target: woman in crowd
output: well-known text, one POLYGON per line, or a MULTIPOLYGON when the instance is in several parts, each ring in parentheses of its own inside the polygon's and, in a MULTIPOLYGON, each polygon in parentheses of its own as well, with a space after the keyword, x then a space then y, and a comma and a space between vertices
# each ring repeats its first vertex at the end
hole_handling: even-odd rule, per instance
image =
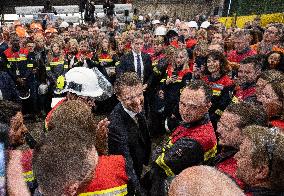
POLYGON ((273 52, 268 53, 266 57, 267 57, 266 60, 266 69, 274 69, 282 72, 283 74, 284 70, 284 54, 280 52, 276 51, 271 51, 273 52))
POLYGON ((232 79, 227 75, 229 71, 228 64, 228 62, 226 58, 222 53, 215 51, 208 53, 207 59, 207 67, 206 67, 208 74, 203 79, 207 84, 211 86, 212 90, 212 96, 211 100, 212 104, 211 108, 209 109, 210 119, 216 131, 217 128, 217 123, 221 117, 222 113, 230 103, 231 101, 231 96, 234 89, 234 83, 232 79))

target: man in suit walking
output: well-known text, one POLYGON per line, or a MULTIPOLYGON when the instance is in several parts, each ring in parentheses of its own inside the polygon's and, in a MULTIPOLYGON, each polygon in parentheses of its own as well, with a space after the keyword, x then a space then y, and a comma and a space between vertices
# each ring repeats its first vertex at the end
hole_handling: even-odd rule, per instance
POLYGON ((143 164, 147 166, 151 148, 151 144, 149 134, 148 127, 143 109, 144 107, 143 85, 137 74, 133 72, 125 72, 119 76, 115 82, 114 87, 115 92, 120 103, 115 107, 109 117, 110 124, 109 125, 108 146, 109 154, 125 155, 127 165, 127 171, 130 181, 128 193, 131 195, 144 195, 143 189, 140 185, 140 178, 143 168, 143 164))
POLYGON ((144 42, 142 34, 135 32, 134 34, 134 38, 135 39, 131 40, 131 45, 132 51, 122 56, 120 60, 120 65, 117 66, 116 70, 117 76, 121 75, 123 73, 131 71, 137 73, 138 77, 142 80, 144 89, 148 89, 151 85, 153 76, 152 65, 151 57, 148 54, 141 52, 143 48, 144 42))

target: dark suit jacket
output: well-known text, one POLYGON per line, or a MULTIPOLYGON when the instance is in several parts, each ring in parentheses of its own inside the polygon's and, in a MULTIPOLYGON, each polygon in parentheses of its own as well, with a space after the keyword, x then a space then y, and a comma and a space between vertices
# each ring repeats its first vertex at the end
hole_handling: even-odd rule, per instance
MULTIPOLYGON (((121 57, 120 61, 120 65, 117 66, 116 71, 117 76, 125 72, 135 72, 134 60, 134 56, 132 52, 129 52, 121 57)), ((152 62, 151 57, 147 54, 145 53, 141 53, 144 68, 143 75, 143 84, 148 84, 148 88, 151 86, 153 77, 152 62)))
MULTIPOLYGON (((140 185, 139 180, 142 172, 143 164, 148 164, 149 157, 150 153, 151 145, 148 129, 146 122, 145 116, 143 116, 143 123, 139 122, 138 126, 133 119, 125 111, 120 102, 113 110, 109 118, 110 121, 108 139, 108 146, 109 154, 122 155, 125 157, 127 165, 127 171, 130 183, 134 188, 136 192, 140 192, 140 185)), ((133 192, 133 189, 128 191, 133 192)))

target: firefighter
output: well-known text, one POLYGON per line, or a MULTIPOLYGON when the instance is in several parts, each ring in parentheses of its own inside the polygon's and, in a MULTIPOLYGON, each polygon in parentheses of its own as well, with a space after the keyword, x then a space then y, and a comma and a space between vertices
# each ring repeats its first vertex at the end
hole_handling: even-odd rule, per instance
POLYGON ((173 132, 166 142, 162 147, 158 147, 153 153, 152 159, 153 161, 149 176, 152 184, 151 194, 156 195, 166 195, 164 187, 165 180, 169 177, 173 177, 181 172, 185 168, 207 162, 214 157, 217 152, 217 141, 215 133, 208 114, 208 111, 211 105, 210 101, 211 91, 210 87, 202 81, 194 81, 182 90, 179 105, 179 111, 182 120, 177 128, 173 132))
POLYGON ((7 49, 4 53, 4 60, 7 70, 7 71, 14 81, 16 85, 19 92, 19 95, 23 102, 24 109, 27 110, 33 114, 35 113, 35 106, 32 107, 32 111, 29 111, 27 105, 28 107, 29 102, 36 98, 37 94, 34 92, 37 92, 35 82, 33 75, 34 63, 32 59, 29 55, 29 53, 28 49, 24 48, 20 48, 19 42, 19 38, 17 35, 13 35, 10 42, 11 46, 11 47, 7 49))
POLYGON ((48 55, 48 65, 47 63, 46 67, 47 81, 48 79, 50 93, 54 95, 51 97, 57 96, 57 95, 63 87, 59 85, 62 83, 62 79, 64 82, 64 76, 65 74, 69 69, 67 60, 64 57, 63 52, 60 45, 57 43, 53 43, 52 46, 52 48, 48 55))
POLYGON ((209 73, 203 80, 209 85, 211 86, 213 94, 211 99, 212 105, 209 111, 211 121, 213 125, 215 130, 217 129, 217 123, 226 107, 231 103, 232 96, 234 88, 234 83, 231 79, 227 74, 229 70, 228 67, 228 63, 225 57, 222 53, 216 51, 208 54, 207 59, 208 57, 207 64, 207 69, 209 73))

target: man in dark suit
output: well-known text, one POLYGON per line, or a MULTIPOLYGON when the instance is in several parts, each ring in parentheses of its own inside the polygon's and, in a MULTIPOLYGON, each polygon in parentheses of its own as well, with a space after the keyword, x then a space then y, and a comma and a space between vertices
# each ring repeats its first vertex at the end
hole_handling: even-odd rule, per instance
POLYGON ((143 164, 147 166, 151 148, 151 144, 146 119, 143 110, 144 105, 143 86, 141 81, 135 72, 127 72, 120 75, 115 82, 114 89, 118 99, 120 102, 113 110, 109 117, 110 124, 109 125, 108 144, 109 154, 124 155, 127 163, 127 171, 130 183, 128 189, 129 195, 144 195, 143 189, 140 185, 140 178, 143 168, 143 164))
POLYGON ((134 38, 131 42, 132 51, 122 56, 120 60, 120 64, 121 65, 117 66, 116 72, 117 76, 121 75, 122 73, 129 72, 136 72, 138 76, 142 79, 144 88, 148 90, 151 85, 153 76, 152 65, 151 57, 148 54, 141 52, 144 44, 142 34, 135 32, 134 34, 134 38))

